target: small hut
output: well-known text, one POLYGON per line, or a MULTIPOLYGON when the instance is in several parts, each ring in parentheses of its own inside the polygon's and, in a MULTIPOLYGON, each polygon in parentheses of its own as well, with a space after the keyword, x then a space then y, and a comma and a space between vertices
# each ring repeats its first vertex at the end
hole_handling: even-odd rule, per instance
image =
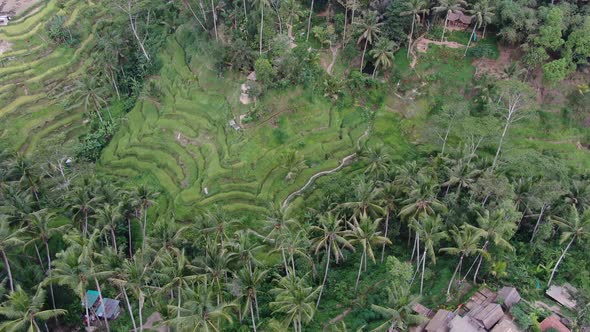
POLYGON ((503 318, 504 314, 502 308, 499 304, 495 303, 489 303, 489 304, 480 306, 471 310, 471 311, 466 315, 473 318, 475 322, 476 322, 483 327, 488 330, 492 328, 499 320, 503 318))
POLYGON ((541 331, 545 332, 551 329, 555 330, 559 332, 570 332, 570 329, 569 329, 562 323, 557 315, 551 315, 542 321, 540 324, 541 331))
POLYGON ((447 18, 448 22, 448 25, 455 28, 464 29, 468 28, 471 23, 473 16, 469 16, 459 11, 455 12, 451 12, 448 16, 447 18))
POLYGON ((100 304, 96 312, 96 315, 101 318, 106 317, 108 320, 112 320, 117 318, 120 313, 120 307, 119 305, 120 301, 115 300, 107 298, 104 298, 104 303, 100 304))
POLYGON ((0 26, 4 26, 8 25, 8 24, 11 19, 11 17, 6 15, 0 15, 0 26))
POLYGON ((519 302, 520 302, 521 298, 516 288, 512 287, 504 287, 498 291, 498 295, 496 301, 502 305, 503 307, 508 309, 519 302))
POLYGON ((576 305, 576 300, 572 297, 577 293, 577 289, 568 283, 566 283, 562 286, 553 285, 546 291, 546 295, 562 305, 570 309, 575 309, 576 305))
POLYGON ((449 332, 449 323, 455 316, 455 314, 449 311, 441 309, 442 310, 438 310, 434 316, 425 328, 426 331, 431 332, 449 332))

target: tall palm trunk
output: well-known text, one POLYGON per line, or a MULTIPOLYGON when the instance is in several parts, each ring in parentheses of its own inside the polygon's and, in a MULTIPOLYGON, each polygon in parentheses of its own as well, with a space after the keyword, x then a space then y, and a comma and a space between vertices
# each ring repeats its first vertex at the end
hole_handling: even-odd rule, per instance
POLYGON ((372 75, 372 77, 374 80, 377 72, 377 71, 379 63, 379 61, 377 61, 374 68, 372 75))
POLYGON ((476 30, 477 24, 478 23, 474 24, 474 27, 470 36, 470 38, 468 42, 467 46, 464 53, 464 57, 465 57, 468 50, 472 41, 476 30))
MULTIPOLYGON (((478 257, 478 264, 474 274, 473 281, 474 285, 476 283, 476 279, 482 263, 483 259, 483 254, 480 253, 478 257)), ((482 248, 483 253, 487 252, 487 248, 489 244, 489 239, 488 241, 487 239, 482 248)))
POLYGON ((245 18, 245 19, 246 24, 248 20, 247 17, 246 1, 247 0, 243 0, 243 6, 245 18))
POLYGON ((348 6, 345 6, 344 26, 343 32, 342 45, 342 49, 344 49, 346 42, 347 23, 348 10, 348 6))
POLYGON ((355 287, 355 291, 357 290, 360 278, 360 277, 362 270, 364 254, 364 250, 363 253, 361 255, 361 259, 357 276, 356 281, 355 287))
POLYGON ((143 218, 142 233, 142 252, 145 252, 145 245, 147 230, 146 232, 147 224, 147 214, 148 208, 146 204, 144 204, 143 218))
POLYGON ((124 298, 126 302, 128 311, 129 311, 130 316, 134 330, 135 331, 137 331, 137 326, 135 320, 130 302, 125 288, 124 286, 119 286, 122 292, 123 292, 124 298))
MULTIPOLYGON (((50 250, 48 245, 48 241, 44 241, 44 244, 46 249, 46 253, 48 264, 48 275, 51 279, 52 266, 51 268, 51 259, 50 250)), ((52 304, 52 308, 55 310, 56 308, 54 295, 53 284, 51 283, 49 284, 51 300, 52 304)))
MULTIPOLYGON (((387 238, 388 234, 388 229, 390 214, 390 209, 388 208, 386 212, 385 224, 384 237, 387 238)), ((383 263, 384 259, 385 245, 386 247, 385 243, 383 243, 382 248, 381 259, 381 263, 383 263)))
POLYGON ((259 42, 259 51, 260 55, 262 54, 262 50, 263 34, 264 16, 264 5, 261 5, 261 17, 259 42))
POLYGON ((420 295, 421 297, 423 293, 423 289, 425 270, 425 266, 427 251, 427 247, 425 244, 422 260, 422 269, 421 278, 420 291, 420 295))
POLYGON ((308 15, 307 32, 306 41, 308 41, 310 32, 311 23, 312 13, 313 15, 314 0, 312 0, 311 3, 309 17, 308 15))
POLYGON ((548 287, 551 285, 552 281, 557 270, 560 264, 573 243, 576 239, 576 235, 574 235, 570 241, 561 255, 552 271, 550 278, 548 282, 548 287))
POLYGON ((448 12, 447 10, 447 14, 446 14, 443 28, 443 32, 441 38, 441 42, 445 41, 444 40, 444 37, 446 32, 448 21, 449 10, 448 12))
POLYGON ((212 14, 213 18, 214 28, 216 40, 220 39, 219 38, 218 35, 217 24, 217 20, 216 11, 213 0, 211 0, 212 14))
POLYGON ((538 230, 539 225, 542 219, 544 212, 546 208, 546 204, 544 203, 542 207, 538 218, 534 227, 532 235, 531 234, 530 244, 532 244, 536 234, 538 230))
POLYGON ((111 236, 111 240, 113 248, 116 251, 114 252, 118 252, 116 241, 116 237, 114 228, 115 226, 116 225, 111 225, 110 230, 111 236))
MULTIPOLYGON (((129 256, 130 258, 133 257, 132 234, 131 223, 130 218, 127 218, 128 234, 128 244, 129 256)), ((142 251, 143 253, 143 250, 142 251)))
POLYGON ((364 60, 367 47, 368 43, 368 38, 365 38, 365 42, 363 51, 361 60, 360 67, 359 71, 362 73, 362 71, 364 64, 364 60))
POLYGON ((249 296, 248 300, 250 301, 250 314, 252 322, 253 330, 255 332, 257 332, 256 323, 255 319, 253 305, 254 307, 254 302, 253 298, 250 298, 249 296))
MULTIPOLYGON (((100 303, 103 304, 104 304, 104 300, 102 296, 102 291, 100 285, 95 275, 94 278, 94 279, 97 290, 99 294, 100 303)), ((107 332, 110 332, 110 328, 108 320, 106 316, 107 315, 103 313, 103 317, 105 325, 107 332)), ((106 310, 106 307, 105 308, 106 310)))
POLYGON ((461 254, 460 259, 457 265, 449 283, 447 290, 447 297, 450 296, 450 292, 453 282, 458 271, 462 264, 464 258, 464 254, 461 254))
POLYGON ((2 256, 7 273, 9 282, 10 290, 12 292, 14 292, 14 284, 10 266, 8 259, 4 250, 0 249, 0 254, 1 252, 2 256))
POLYGON ((316 305, 316 310, 319 306, 321 298, 325 285, 326 282, 329 269, 331 250, 331 244, 332 246, 331 240, 328 246, 328 247, 326 255, 326 262, 325 271, 320 291, 316 305))
POLYGON ((413 31, 414 33, 415 17, 417 15, 413 14, 413 18, 411 27, 411 31, 409 35, 408 34, 409 41, 407 55, 407 57, 409 57, 411 48, 412 47, 413 31))

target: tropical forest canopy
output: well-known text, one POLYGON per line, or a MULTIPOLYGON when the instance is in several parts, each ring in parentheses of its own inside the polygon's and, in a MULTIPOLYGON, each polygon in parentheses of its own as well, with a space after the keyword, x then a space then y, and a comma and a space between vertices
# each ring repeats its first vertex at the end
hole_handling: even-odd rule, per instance
POLYGON ((515 286, 525 301, 510 312, 522 331, 537 331, 550 310, 531 304, 548 300, 543 295, 548 286, 567 282, 577 288, 577 310, 563 310, 573 331, 590 325, 590 66, 590 5, 588 1, 464 0, 208 0, 44 0, 11 14, 9 23, 0 29, 0 331, 75 331, 91 324, 101 331, 143 331, 149 316, 174 331, 404 331, 425 321, 411 308, 418 302, 432 309, 455 310, 477 287, 515 286), (101 298, 119 299, 121 314, 114 320, 93 319, 84 305, 87 290, 99 290, 101 298))

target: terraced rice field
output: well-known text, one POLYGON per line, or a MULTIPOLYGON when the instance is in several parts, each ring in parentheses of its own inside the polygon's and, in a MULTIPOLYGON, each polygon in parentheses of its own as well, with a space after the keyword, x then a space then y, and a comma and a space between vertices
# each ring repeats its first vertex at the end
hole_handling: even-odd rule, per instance
POLYGON ((64 96, 57 98, 53 97, 61 92, 64 84, 73 80, 84 69, 88 52, 94 46, 92 34, 87 31, 76 49, 54 45, 46 35, 45 28, 48 20, 55 15, 67 15, 67 24, 74 24, 83 9, 88 7, 87 2, 74 0, 66 1, 63 8, 58 8, 56 0, 45 2, 39 2, 21 15, 14 18, 8 26, 0 27, 0 40, 8 49, 0 54, 0 141, 11 149, 29 154, 36 150, 39 143, 58 135, 73 142, 79 133, 84 131, 82 110, 78 108, 70 109, 63 104, 64 96))
POLYGON ((177 39, 171 38, 162 57, 164 64, 160 74, 150 85, 158 88, 146 88, 146 95, 129 114, 123 127, 105 150, 99 163, 99 171, 139 182, 147 182, 162 189, 165 194, 158 206, 174 209, 177 215, 186 216, 196 208, 217 205, 231 212, 249 211, 256 213, 264 213, 271 203, 278 203, 290 193, 303 185, 311 175, 321 170, 336 167, 340 159, 353 151, 356 140, 368 126, 354 110, 329 113, 330 105, 322 98, 309 97, 299 90, 267 97, 269 109, 255 122, 239 132, 228 125, 229 121, 248 111, 248 106, 238 104, 240 80, 219 79, 211 69, 213 64, 204 53, 187 56, 177 39), (288 170, 282 167, 281 156, 288 150, 296 150, 304 156, 307 167, 292 181, 285 180, 288 170))

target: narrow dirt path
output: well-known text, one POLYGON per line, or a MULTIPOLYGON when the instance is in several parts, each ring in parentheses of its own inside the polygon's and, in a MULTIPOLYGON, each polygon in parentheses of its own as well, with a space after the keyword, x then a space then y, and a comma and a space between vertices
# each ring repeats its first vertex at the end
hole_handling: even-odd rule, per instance
POLYGON ((332 61, 328 66, 326 70, 329 75, 333 74, 332 73, 333 67, 336 61, 338 54, 339 45, 329 47, 332 54, 332 61))
POLYGON ((418 60, 418 56, 416 52, 422 53, 426 53, 428 49, 428 45, 431 44, 443 46, 456 49, 465 47, 465 45, 455 42, 450 42, 446 41, 444 42, 427 39, 423 35, 418 38, 414 43, 410 50, 410 54, 412 55, 412 60, 410 64, 410 68, 414 68, 416 65, 418 60))
MULTIPOLYGON (((286 208, 289 204, 295 197, 300 195, 320 177, 334 173, 339 171, 345 167, 351 165, 356 159, 358 153, 355 152, 343 158, 340 163, 337 167, 330 170, 321 171, 312 175, 306 183, 299 189, 293 192, 284 200, 282 204, 282 208, 286 208)), ((370 130, 370 126, 357 140, 357 148, 359 148, 360 141, 369 134, 370 130)))

